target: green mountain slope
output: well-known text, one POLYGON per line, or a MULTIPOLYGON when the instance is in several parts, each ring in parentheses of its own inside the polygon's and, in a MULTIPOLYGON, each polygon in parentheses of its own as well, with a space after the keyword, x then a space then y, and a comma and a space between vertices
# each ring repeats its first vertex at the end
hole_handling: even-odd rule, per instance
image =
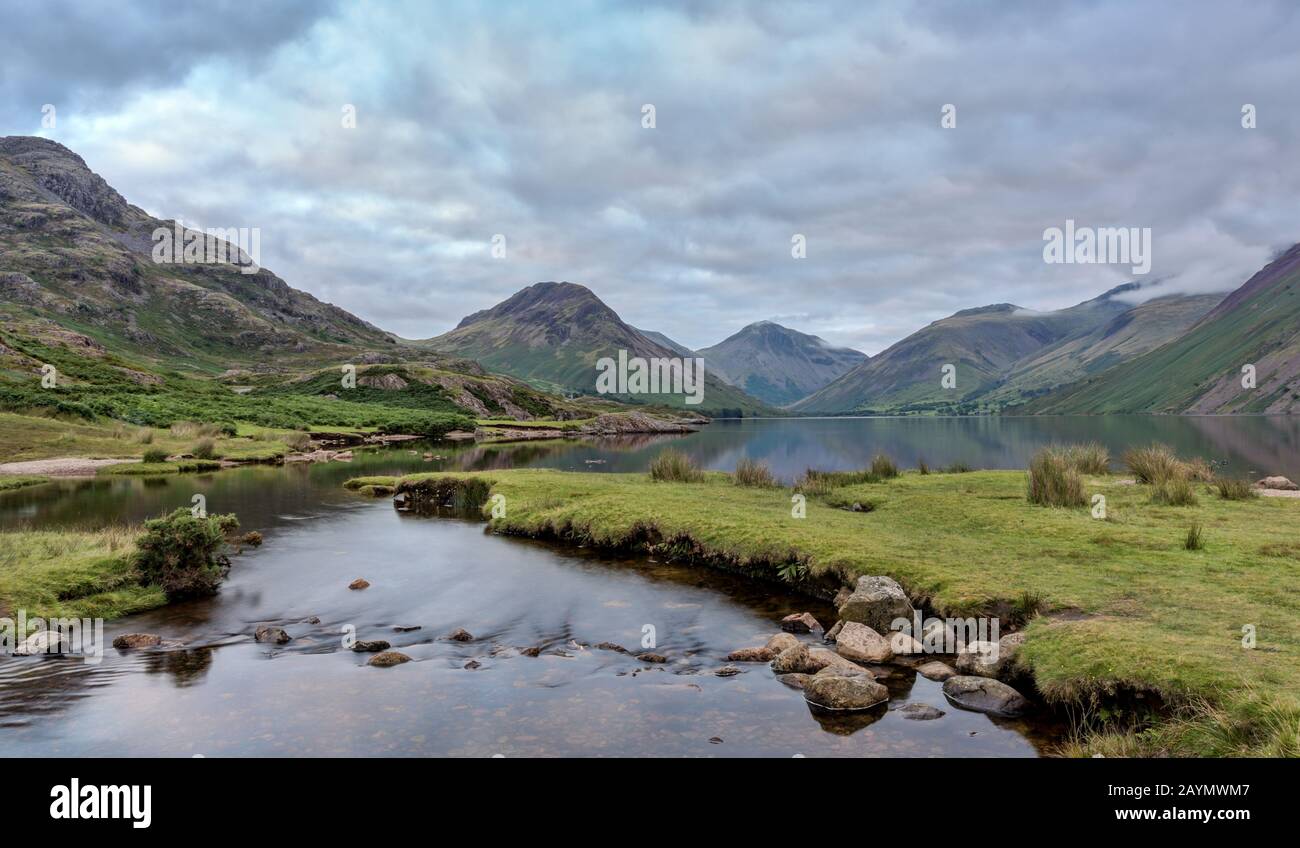
MULTIPOLYGON (((436 351, 475 360, 488 369, 513 375, 541 387, 594 394, 600 357, 616 357, 621 350, 630 358, 673 358, 681 355, 622 321, 617 314, 586 287, 568 282, 544 282, 531 285, 495 306, 465 317, 452 332, 418 343, 436 351)), ((620 399, 676 406, 709 414, 750 414, 770 412, 764 404, 706 372, 704 398, 699 406, 687 406, 681 395, 657 395, 650 399, 625 397, 620 399)))
POLYGON ((729 383, 776 407, 790 404, 816 391, 867 359, 866 355, 853 349, 833 347, 818 337, 799 332, 768 321, 749 325, 718 344, 699 350, 706 361, 706 367, 729 383))
POLYGON ((1300 245, 1295 245, 1261 270, 1178 338, 1138 358, 1025 405, 1023 411, 1041 413, 1155 412, 1164 413, 1300 413, 1300 245), (1256 389, 1242 387, 1242 367, 1249 364, 1255 367, 1256 389))

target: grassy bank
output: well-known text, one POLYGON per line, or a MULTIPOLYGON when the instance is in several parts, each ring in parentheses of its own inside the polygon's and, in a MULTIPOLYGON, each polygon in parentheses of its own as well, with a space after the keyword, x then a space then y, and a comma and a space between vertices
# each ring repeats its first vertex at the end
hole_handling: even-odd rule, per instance
POLYGON ((136 476, 204 472, 214 471, 221 468, 221 462, 212 460, 180 460, 173 462, 150 462, 121 464, 104 467, 98 470, 97 475, 124 476, 136 476))
POLYGON ((6 491, 10 491, 42 484, 49 482, 49 478, 44 476, 29 475, 7 476, 0 476, 0 492, 6 491))
POLYGON ((1193 755, 1300 754, 1300 583, 1300 501, 1283 499, 1224 500, 1206 483, 1196 483, 1196 506, 1163 506, 1152 502, 1152 488, 1105 475, 1084 475, 1083 494, 1106 496, 1106 519, 1094 519, 1091 507, 1061 508, 1029 503, 1026 473, 1005 471, 923 475, 909 472, 880 482, 856 482, 847 474, 808 499, 805 519, 792 518, 790 489, 736 486, 730 475, 709 473, 692 483, 653 482, 648 475, 516 470, 463 474, 430 474, 365 482, 407 488, 447 477, 478 477, 506 499, 506 517, 492 520, 496 530, 534 536, 557 536, 600 546, 659 541, 658 554, 720 559, 800 585, 820 575, 847 581, 861 574, 888 574, 940 613, 1031 615, 1023 655, 1044 698, 1086 707, 1105 705, 1093 718, 1129 719, 1114 714, 1117 694, 1150 693, 1176 708, 1179 717, 1138 732, 1107 733, 1105 724, 1074 752, 1193 755), (1188 530, 1194 523, 1203 527, 1201 550, 1186 549, 1188 530), (1258 647, 1243 648, 1243 627, 1253 626, 1258 647), (850 512, 852 504, 871 504, 868 512, 850 512))
POLYGON ((160 606, 167 601, 160 586, 141 586, 138 574, 132 562, 138 530, 111 528, 92 532, 62 531, 12 531, 0 533, 0 613, 8 615, 23 608, 29 616, 111 618, 160 606))

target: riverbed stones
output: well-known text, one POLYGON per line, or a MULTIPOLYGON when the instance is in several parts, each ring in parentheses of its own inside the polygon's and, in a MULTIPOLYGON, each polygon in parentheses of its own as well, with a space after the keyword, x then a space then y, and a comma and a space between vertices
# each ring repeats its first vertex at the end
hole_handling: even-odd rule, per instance
POLYGON ((623 654, 629 654, 628 650, 622 646, 611 642, 601 642, 594 645, 595 649, 612 651, 623 654))
POLYGON ((14 650, 15 655, 24 655, 59 654, 73 650, 70 640, 65 640, 58 631, 40 630, 25 638, 14 650))
POLYGON ((865 710, 887 701, 889 696, 888 689, 869 675, 844 676, 819 674, 805 681, 803 692, 806 701, 824 710, 865 710))
POLYGON ((367 663, 367 665, 378 667, 390 667, 411 661, 410 657, 400 652, 388 650, 374 655, 367 663))
POLYGON ((656 664, 663 664, 668 662, 668 658, 665 656, 657 653, 649 652, 645 652, 640 654, 636 655, 636 659, 640 661, 656 664))
POLYGON ((774 656, 773 652, 769 649, 765 647, 750 647, 736 650, 728 654, 724 659, 728 662, 770 662, 774 656))
POLYGON ((255 632, 255 641, 259 643, 284 644, 290 642, 291 638, 283 628, 266 625, 260 625, 255 632))
POLYGON ((801 643, 780 652, 771 662, 770 666, 774 673, 779 674, 799 673, 814 674, 825 666, 825 662, 818 664, 810 657, 808 648, 801 643))
POLYGON ((349 590, 362 590, 368 588, 371 584, 363 578, 357 578, 348 585, 349 590))
POLYGON ((809 613, 804 612, 789 615, 783 618, 781 622, 782 630, 791 633, 807 633, 824 630, 816 618, 809 613))
POLYGON ((816 673, 827 672, 848 675, 870 673, 868 670, 831 650, 819 647, 809 647, 808 652, 810 666, 817 669, 816 673))
POLYGON ((844 620, 840 620, 835 623, 831 629, 824 634, 824 641, 829 642, 835 642, 839 633, 842 629, 844 624, 844 620))
POLYGON ((455 628, 447 637, 449 640, 461 642, 466 642, 473 641, 473 636, 466 630, 462 628, 455 628))
POLYGON ((944 695, 955 705, 973 711, 1002 716, 1016 716, 1028 709, 1028 701, 1017 691, 1001 681, 981 676, 961 675, 947 679, 943 685, 944 695))
POLYGON ((930 705, 913 702, 905 705, 896 711, 905 718, 912 720, 934 720, 942 717, 947 714, 944 711, 930 705))
POLYGON ((888 641, 872 628, 856 621, 846 621, 837 637, 836 650, 839 655, 850 660, 878 663, 887 662, 892 656, 892 650, 888 641))
POLYGON ((391 647, 389 641, 377 639, 375 640, 357 640, 354 644, 352 650, 356 652, 365 652, 376 653, 387 650, 391 647))
POLYGON ((1300 486, 1283 476, 1270 476, 1265 478, 1260 479, 1256 484, 1259 488, 1273 490, 1294 491, 1300 488, 1300 486))
POLYGON ((931 661, 917 667, 916 671, 924 677, 929 680, 941 682, 957 675, 957 673, 952 667, 945 663, 938 661, 931 661))
POLYGON ((853 592, 839 609, 839 617, 848 622, 857 622, 868 626, 878 633, 890 632, 893 621, 900 618, 912 620, 914 613, 913 607, 901 586, 891 578, 883 576, 864 576, 859 579, 853 592))
POLYGON ((791 688, 802 690, 808 681, 813 676, 805 673, 788 673, 776 675, 776 679, 783 684, 791 688))
POLYGON ((742 673, 742 670, 733 665, 728 665, 720 668, 714 672, 716 676, 723 677, 729 677, 738 675, 742 673))
POLYGON ((162 638, 154 634, 132 633, 120 635, 114 638, 112 644, 115 649, 123 650, 144 648, 160 646, 162 638))
POLYGON ((1002 637, 998 642, 980 641, 968 643, 962 652, 957 655, 956 667, 959 674, 974 675, 1001 679, 1012 676, 1017 652, 1024 641, 1024 636, 1021 632, 1002 637))
POLYGON ((789 648, 798 646, 800 644, 799 640, 789 633, 782 632, 774 635, 766 642, 765 647, 772 652, 774 656, 789 648))
POLYGON ((837 609, 842 606, 852 595, 854 591, 854 586, 844 586, 838 591, 833 600, 833 606, 837 609))
POLYGON ((888 642, 895 657, 912 657, 922 655, 924 651, 923 645, 908 633, 901 631, 895 631, 888 634, 888 642))

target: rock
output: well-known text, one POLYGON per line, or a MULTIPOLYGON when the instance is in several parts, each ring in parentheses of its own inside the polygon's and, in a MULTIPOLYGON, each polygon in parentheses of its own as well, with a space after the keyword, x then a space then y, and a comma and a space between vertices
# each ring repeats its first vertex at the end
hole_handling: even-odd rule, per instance
POLYGON ((956 667, 960 674, 975 675, 1000 679, 1011 676, 1015 666, 1015 658, 1019 648, 1024 642, 1024 633, 1014 633, 1003 637, 996 643, 985 641, 979 641, 968 643, 962 652, 957 655, 956 667))
POLYGON ((893 655, 889 642, 870 626, 854 621, 846 621, 837 637, 836 648, 839 655, 851 660, 879 663, 888 661, 893 655))
POLYGON ((354 643, 352 650, 356 652, 370 652, 375 653, 387 650, 391 647, 390 643, 384 640, 359 640, 354 643))
POLYGON ((806 646, 800 644, 780 652, 771 662, 770 666, 773 672, 777 674, 801 673, 808 674, 813 674, 825 667, 824 663, 818 664, 813 661, 806 646))
POLYGON ((722 667, 715 671, 715 675, 721 677, 728 677, 737 675, 742 673, 741 669, 730 665, 722 667))
POLYGON ((810 667, 815 669, 814 673, 831 672, 847 676, 855 674, 870 674, 868 670, 831 650, 825 648, 815 647, 808 649, 810 667))
POLYGON ((915 612, 901 586, 890 578, 882 576, 863 576, 858 580, 855 590, 839 609, 839 615, 842 619, 867 625, 878 633, 890 632, 894 621, 900 617, 911 621, 915 612))
POLYGON ((863 506, 860 502, 854 502, 851 507, 849 511, 856 512, 860 512, 864 511, 863 506))
POLYGON ((823 638, 827 642, 835 642, 839 633, 843 627, 844 623, 844 620, 839 620, 830 630, 826 632, 823 638))
POLYGON ((321 619, 317 616, 311 616, 311 617, 304 619, 301 623, 313 625, 318 625, 321 623, 321 619))
POLYGON ((912 720, 934 720, 946 715, 945 711, 939 709, 929 705, 917 703, 910 703, 900 708, 898 712, 906 718, 912 720))
POLYGON ((521 655, 529 657, 539 657, 541 652, 541 647, 537 646, 521 648, 520 651, 521 655))
POLYGON ((927 679, 941 682, 957 675, 957 672, 950 666, 945 663, 937 661, 931 661, 922 665, 917 668, 917 672, 927 679))
POLYGON ((24 655, 59 654, 72 650, 71 644, 65 644, 65 641, 57 631, 41 630, 31 634, 13 650, 16 655, 24 655))
POLYGON ((844 586, 836 594, 833 601, 833 606, 837 609, 844 605, 854 592, 854 586, 844 586))
POLYGON ((397 625, 392 627, 395 632, 411 632, 421 630, 423 626, 417 625, 397 625))
POLYGON ((897 656, 914 656, 924 654, 923 645, 906 632, 894 631, 888 634, 888 641, 893 654, 897 656))
POLYGON ((771 650, 765 647, 752 647, 739 649, 728 654, 725 658, 727 662, 770 662, 773 658, 774 654, 771 650))
POLYGON ((611 642, 600 642, 594 646, 596 649, 612 651, 623 654, 629 654, 628 650, 622 646, 611 642))
POLYGON ((368 588, 371 584, 363 578, 358 578, 351 582, 348 587, 351 590, 362 590, 368 588))
POLYGON ((774 656, 789 648, 798 646, 800 643, 798 639, 788 633, 781 632, 775 635, 766 642, 765 647, 772 652, 774 656))
POLYGON ((116 636, 112 643, 113 647, 120 650, 155 647, 161 644, 161 637, 153 634, 133 633, 116 636))
POLYGON ((379 653, 372 657, 367 664, 371 666, 382 667, 388 667, 393 666, 411 661, 410 657, 400 652, 391 650, 379 653))
POLYGON ((868 675, 841 676, 818 674, 807 680, 803 688, 805 700, 818 707, 829 710, 862 710, 871 708, 888 700, 888 689, 868 675))
POLYGON ((284 644, 290 642, 291 638, 283 628, 264 625, 260 625, 255 632, 255 641, 259 643, 265 643, 284 644))
POLYGON ((467 642, 472 641, 474 637, 469 632, 462 628, 457 628, 449 634, 447 638, 454 641, 463 642, 467 642))
POLYGON ((809 612, 788 615, 782 619, 781 624, 782 630, 791 633, 806 633, 823 630, 822 627, 809 612))
POLYGON ((472 670, 481 667, 481 663, 476 660, 470 660, 462 667, 467 670, 472 670))
POLYGON ((1004 683, 987 677, 961 675, 950 678, 943 683, 943 693, 954 705, 973 711, 1005 716, 1014 716, 1024 712, 1029 706, 1028 701, 1017 691, 1004 683))
POLYGON ((1300 486, 1291 481, 1287 478, 1282 476, 1272 476, 1263 478, 1256 482, 1256 486, 1263 489, 1293 491, 1300 489, 1300 486))
POLYGON ((780 682, 789 687, 801 690, 805 687, 807 681, 811 679, 812 675, 801 673, 778 674, 776 679, 780 682))
POLYGON ((639 661, 657 664, 667 663, 668 661, 667 657, 660 654, 649 652, 645 652, 635 656, 639 661))

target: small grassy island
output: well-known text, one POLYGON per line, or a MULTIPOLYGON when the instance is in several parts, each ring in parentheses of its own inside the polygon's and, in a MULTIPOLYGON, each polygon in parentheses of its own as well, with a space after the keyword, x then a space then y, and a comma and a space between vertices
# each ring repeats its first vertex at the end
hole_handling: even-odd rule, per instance
POLYGON ((1257 496, 1230 481, 1212 481, 1206 468, 1160 453, 1126 456, 1131 475, 1106 474, 1107 462, 1076 448, 1035 456, 1034 471, 896 471, 884 457, 863 472, 810 472, 787 489, 751 466, 739 475, 694 470, 680 455, 657 461, 649 474, 579 473, 531 469, 353 479, 347 487, 378 495, 467 503, 491 513, 490 495, 504 496, 504 514, 490 521, 492 531, 612 548, 654 551, 656 556, 729 568, 824 597, 861 575, 886 575, 901 583, 916 604, 939 616, 995 615, 1014 626, 1024 622, 1025 642, 1018 657, 1045 702, 1069 705, 1087 730, 1062 753, 1113 756, 1300 755, 1300 500, 1257 496), (806 499, 806 517, 793 517, 797 493, 806 499), (1131 709, 1135 701, 1161 705, 1145 715, 1131 709))

